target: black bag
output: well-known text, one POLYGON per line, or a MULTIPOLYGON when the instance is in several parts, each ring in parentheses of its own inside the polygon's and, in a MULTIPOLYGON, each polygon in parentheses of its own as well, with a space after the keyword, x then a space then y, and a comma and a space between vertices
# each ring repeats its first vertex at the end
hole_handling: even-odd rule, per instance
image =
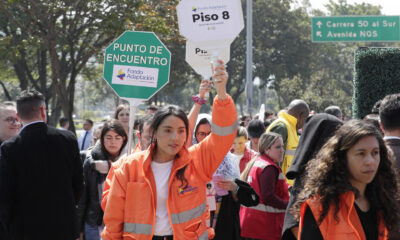
POLYGON ((235 179, 235 182, 238 186, 237 196, 240 204, 241 204, 247 207, 250 207, 258 205, 259 203, 260 198, 259 197, 255 190, 246 182, 238 179, 235 179))

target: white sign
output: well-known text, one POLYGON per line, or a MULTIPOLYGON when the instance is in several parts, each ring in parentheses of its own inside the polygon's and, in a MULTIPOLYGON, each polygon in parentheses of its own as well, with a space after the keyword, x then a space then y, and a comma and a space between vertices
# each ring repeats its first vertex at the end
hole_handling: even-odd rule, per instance
POLYGON ((177 11, 180 34, 182 35, 192 42, 198 42, 218 40, 229 40, 230 44, 241 31, 244 27, 243 15, 241 1, 237 0, 182 0, 177 7, 177 11))
MULTIPOLYGON (((230 47, 229 43, 220 49, 207 50, 203 47, 199 47, 197 44, 190 41, 186 41, 186 61, 196 72, 204 77, 208 77, 212 76, 211 65, 212 58, 215 56, 223 60, 226 64, 230 59, 230 47)), ((213 45, 210 43, 206 45, 213 45)))
POLYGON ((134 66, 122 65, 114 65, 113 68, 112 84, 116 84, 136 86, 149 87, 156 88, 157 86, 159 68, 151 68, 134 66))

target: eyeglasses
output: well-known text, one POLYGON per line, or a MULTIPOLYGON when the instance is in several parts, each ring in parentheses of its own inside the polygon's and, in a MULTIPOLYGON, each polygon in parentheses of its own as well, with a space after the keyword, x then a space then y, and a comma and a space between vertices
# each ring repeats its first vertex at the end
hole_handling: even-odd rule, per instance
POLYGON ((208 136, 211 132, 211 131, 207 133, 205 132, 197 132, 196 135, 198 137, 203 137, 203 138, 208 136))
POLYGON ((4 120, 5 121, 9 124, 20 124, 17 118, 11 117, 9 117, 4 120))

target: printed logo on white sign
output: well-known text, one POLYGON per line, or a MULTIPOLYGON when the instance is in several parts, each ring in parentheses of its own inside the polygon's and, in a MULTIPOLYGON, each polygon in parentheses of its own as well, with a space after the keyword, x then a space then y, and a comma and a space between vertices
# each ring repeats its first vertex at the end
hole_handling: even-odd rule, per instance
POLYGON ((133 66, 117 65, 113 65, 113 71, 112 84, 116 84, 136 86, 157 88, 159 68, 152 68, 133 66))

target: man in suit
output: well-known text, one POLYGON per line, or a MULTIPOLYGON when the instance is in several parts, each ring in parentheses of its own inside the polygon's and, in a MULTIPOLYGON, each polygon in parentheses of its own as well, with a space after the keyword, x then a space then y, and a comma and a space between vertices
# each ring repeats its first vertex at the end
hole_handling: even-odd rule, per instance
MULTIPOLYGON (((395 158, 395 162, 394 164, 396 168, 397 172, 400 172, 400 94, 392 94, 386 96, 382 101, 380 105, 379 110, 380 125, 384 132, 384 139, 393 152, 395 158)), ((390 240, 395 240, 400 239, 400 234, 398 230, 399 226, 394 226, 394 229, 398 231, 394 232, 390 232, 390 240)))
POLYGON ((0 221, 6 230, 10 240, 17 240, 22 239, 26 240, 47 239, 70 240, 78 238, 75 220, 75 207, 83 188, 82 166, 75 136, 70 131, 63 131, 46 125, 46 109, 43 95, 35 90, 26 90, 21 93, 17 100, 17 114, 22 121, 24 126, 19 134, 3 143, 1 147, 0 168, 0 221))
POLYGON ((84 132, 79 136, 78 140, 78 144, 80 151, 88 149, 91 145, 93 121, 89 119, 86 119, 84 122, 83 126, 84 132))

